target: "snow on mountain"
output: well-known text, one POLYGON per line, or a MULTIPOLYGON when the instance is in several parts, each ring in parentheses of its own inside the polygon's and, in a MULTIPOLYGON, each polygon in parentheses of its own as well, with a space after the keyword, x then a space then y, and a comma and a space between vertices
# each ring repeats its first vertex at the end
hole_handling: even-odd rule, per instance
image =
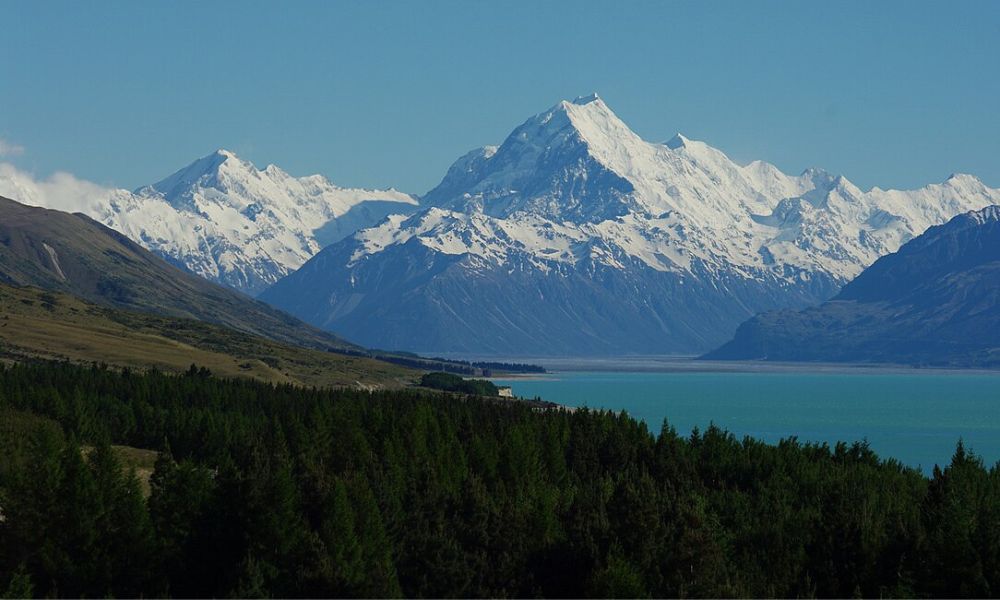
POLYGON ((124 234, 153 251, 199 275, 253 295, 300 266, 324 246, 382 220, 387 214, 412 212, 417 206, 416 198, 395 190, 369 190, 338 187, 320 175, 295 178, 272 164, 261 170, 227 150, 220 150, 194 162, 157 183, 131 192, 92 186, 75 201, 66 199, 48 182, 39 183, 12 169, 0 172, 0 189, 8 189, 11 198, 34 204, 79 211, 124 234))
POLYGON ((813 303, 827 298, 869 264, 931 226, 955 215, 1000 201, 1000 192, 965 174, 915 191, 860 190, 846 179, 814 168, 792 177, 763 161, 740 166, 714 147, 679 134, 664 144, 646 142, 633 132, 595 95, 561 102, 517 127, 499 147, 487 147, 467 153, 451 167, 440 184, 420 200, 425 209, 408 217, 394 217, 328 248, 262 296, 299 316, 370 345, 421 350, 476 350, 502 353, 697 352, 724 341, 741 321, 760 310, 813 303), (554 323, 536 323, 527 313, 539 313, 552 308, 554 323), (641 324, 634 335, 620 336, 628 327, 616 311, 641 324), (608 296, 593 286, 629 289, 625 296, 608 296), (554 276, 566 284, 544 295, 554 276))
MULTIPOLYGON (((443 182, 423 198, 424 204, 480 217, 455 221, 504 233, 474 245, 444 244, 424 223, 434 215, 421 215, 410 221, 397 220, 360 235, 361 248, 352 255, 354 262, 390 237, 396 244, 415 236, 446 253, 475 255, 501 263, 511 248, 528 251, 540 264, 554 259, 574 263, 584 258, 570 249, 584 240, 600 239, 659 271, 690 271, 694 262, 711 271, 737 269, 748 275, 760 270, 770 270, 789 279, 820 272, 843 284, 876 259, 928 228, 959 213, 988 205, 1000 196, 971 175, 955 175, 942 184, 911 191, 873 189, 865 193, 844 178, 811 168, 795 178, 760 160, 741 167, 720 151, 679 134, 663 145, 642 141, 595 95, 560 104, 522 124, 499 148, 487 148, 467 154, 450 169, 443 182)), ((461 239, 453 228, 441 236, 461 239)))

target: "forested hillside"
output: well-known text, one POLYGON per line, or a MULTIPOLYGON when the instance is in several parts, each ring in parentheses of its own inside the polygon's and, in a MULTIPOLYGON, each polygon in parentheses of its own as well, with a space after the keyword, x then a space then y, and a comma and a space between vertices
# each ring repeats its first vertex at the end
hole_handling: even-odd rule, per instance
POLYGON ((214 378, 202 368, 181 376, 42 363, 0 367, 0 592, 16 596, 568 596, 975 596, 1000 594, 1000 474, 959 446, 950 465, 928 478, 893 461, 882 461, 863 445, 814 446, 787 440, 776 446, 735 438, 715 428, 682 436, 665 425, 658 434, 628 416, 582 410, 572 412, 413 391, 320 390, 214 378), (160 450, 147 497, 109 444, 160 450))

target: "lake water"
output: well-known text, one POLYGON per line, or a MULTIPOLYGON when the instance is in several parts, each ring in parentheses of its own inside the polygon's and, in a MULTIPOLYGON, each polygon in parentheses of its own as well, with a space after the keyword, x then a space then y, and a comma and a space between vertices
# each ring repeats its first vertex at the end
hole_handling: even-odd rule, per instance
POLYGON ((803 441, 829 442, 867 440, 878 454, 930 472, 934 464, 948 464, 959 439, 983 457, 988 466, 1000 460, 1000 375, 987 373, 885 372, 808 372, 799 369, 780 372, 626 372, 561 371, 535 378, 494 379, 499 385, 511 385, 516 396, 541 398, 569 406, 623 410, 647 423, 657 434, 665 417, 682 435, 714 423, 741 438, 746 434, 772 443, 794 435, 803 441))

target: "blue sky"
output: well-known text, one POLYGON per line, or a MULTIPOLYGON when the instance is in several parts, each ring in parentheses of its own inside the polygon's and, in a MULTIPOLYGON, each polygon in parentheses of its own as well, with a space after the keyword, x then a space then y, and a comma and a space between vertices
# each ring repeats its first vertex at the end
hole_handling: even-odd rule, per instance
POLYGON ((641 137, 660 142, 678 131, 716 146, 738 161, 765 159, 794 174, 811 165, 842 173, 862 187, 913 187, 942 180, 952 172, 969 172, 1000 188, 1000 2, 923 3, 919 2, 429 2, 6 2, 0 5, 0 154, 0 158, 42 176, 60 169, 97 182, 131 188, 154 181, 218 147, 226 147, 262 166, 272 162, 297 175, 320 172, 342 185, 388 187, 423 193, 436 184, 454 159, 473 147, 500 142, 517 124, 561 100, 596 91, 641 137))

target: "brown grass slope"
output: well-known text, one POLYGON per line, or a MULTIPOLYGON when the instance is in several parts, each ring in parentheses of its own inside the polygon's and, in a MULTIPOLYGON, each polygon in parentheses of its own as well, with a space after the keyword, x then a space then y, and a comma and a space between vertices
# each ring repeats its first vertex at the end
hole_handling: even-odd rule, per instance
POLYGON ((325 386, 399 387, 413 382, 420 372, 373 359, 346 355, 289 345, 220 326, 191 319, 168 317, 99 306, 65 294, 28 287, 21 288, 0 284, 0 358, 8 360, 41 359, 68 360, 74 362, 102 362, 119 367, 146 368, 153 367, 172 372, 185 371, 192 363, 209 368, 214 374, 225 377, 250 377, 269 382, 325 386))

